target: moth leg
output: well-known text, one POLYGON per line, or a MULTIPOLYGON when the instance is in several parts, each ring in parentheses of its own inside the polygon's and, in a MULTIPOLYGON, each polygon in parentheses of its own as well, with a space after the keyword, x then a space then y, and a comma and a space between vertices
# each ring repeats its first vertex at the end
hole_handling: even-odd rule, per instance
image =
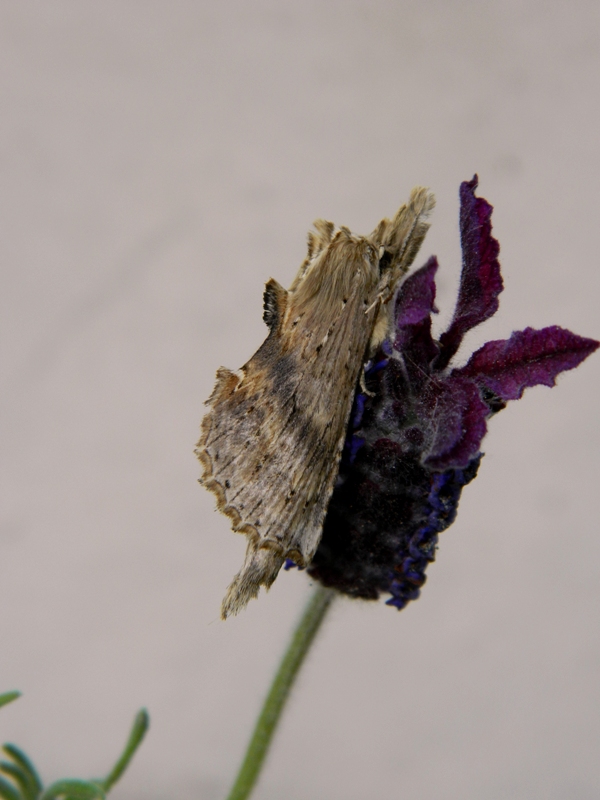
POLYGON ((364 311, 365 315, 367 315, 380 304, 381 304, 383 297, 382 293, 379 293, 373 303, 364 311))
POLYGON ((393 324, 393 305, 389 302, 393 295, 389 287, 384 287, 366 313, 372 309, 378 304, 375 322, 367 350, 366 357, 371 358, 374 354, 380 345, 388 336, 393 324))
POLYGON ((249 541, 244 564, 229 586, 221 607, 221 617, 225 620, 228 616, 235 615, 245 607, 250 599, 257 597, 261 585, 268 589, 276 578, 283 564, 285 559, 281 552, 267 547, 257 547, 255 542, 249 541))
POLYGON ((361 391, 365 394, 370 397, 375 397, 376 393, 369 390, 366 386, 366 375, 364 367, 361 372, 360 379, 359 383, 361 391))

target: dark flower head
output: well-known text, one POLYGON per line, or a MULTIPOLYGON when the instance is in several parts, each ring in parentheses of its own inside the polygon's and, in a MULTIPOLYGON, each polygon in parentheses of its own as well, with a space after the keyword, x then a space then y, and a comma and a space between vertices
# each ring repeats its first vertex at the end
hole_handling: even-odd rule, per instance
POLYGON ((538 330, 527 328, 505 340, 488 342, 471 356, 465 367, 453 368, 450 363, 467 331, 492 316, 499 307, 498 297, 503 287, 498 258, 499 246, 491 231, 492 205, 475 196, 477 176, 460 187, 460 227, 463 261, 458 300, 450 326, 436 341, 431 334, 431 314, 435 312, 435 276, 438 266, 434 256, 401 285, 396 299, 394 340, 385 342, 366 370, 367 394, 359 388, 355 400, 337 482, 324 524, 323 538, 307 572, 326 586, 354 597, 377 599, 382 592, 392 594, 387 603, 400 609, 419 595, 428 563, 434 560, 439 533, 454 521, 462 488, 475 477, 482 457, 480 449, 489 418, 512 400, 520 398, 525 388, 539 384, 553 386, 558 373, 575 367, 600 345, 556 326, 538 330))

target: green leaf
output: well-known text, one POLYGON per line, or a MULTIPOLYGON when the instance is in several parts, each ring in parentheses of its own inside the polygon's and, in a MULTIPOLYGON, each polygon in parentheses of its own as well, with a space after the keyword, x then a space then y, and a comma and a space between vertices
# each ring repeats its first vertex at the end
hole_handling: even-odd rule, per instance
POLYGON ((0 695, 0 707, 9 703, 15 700, 21 696, 21 692, 17 691, 10 691, 0 695))
POLYGON ((32 800, 36 800, 43 788, 42 783, 35 768, 29 759, 22 750, 13 744, 8 743, 3 746, 4 751, 27 776, 29 791, 26 796, 32 800))
POLYGON ((30 790, 31 789, 28 777, 24 771, 18 766, 10 762, 4 761, 0 761, 0 771, 11 778, 18 786, 20 790, 20 793, 25 800, 27 800, 31 797, 30 790))
POLYGON ((106 778, 98 782, 101 787, 108 793, 112 787, 121 777, 142 741, 149 727, 149 716, 146 709, 141 709, 136 716, 128 739, 122 754, 109 774, 106 778))
POLYGON ((71 779, 64 779, 56 782, 46 789, 39 800, 55 800, 59 798, 63 800, 105 800, 106 796, 101 787, 95 782, 71 779))
POLYGON ((0 797, 3 800, 22 800, 22 796, 18 790, 11 784, 2 778, 0 776, 0 797))

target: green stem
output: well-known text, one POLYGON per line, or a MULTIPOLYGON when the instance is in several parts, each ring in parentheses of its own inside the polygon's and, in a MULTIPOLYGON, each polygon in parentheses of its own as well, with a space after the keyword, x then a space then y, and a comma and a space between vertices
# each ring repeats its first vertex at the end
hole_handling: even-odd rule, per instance
POLYGON ((319 629, 335 593, 318 585, 307 605, 272 683, 255 726, 245 757, 227 800, 246 800, 250 795, 259 775, 280 717, 297 674, 319 629))
POLYGON ((114 785, 121 777, 142 741, 148 729, 150 722, 148 713, 145 709, 141 709, 136 716, 129 736, 123 751, 118 760, 109 774, 104 780, 97 782, 107 794, 114 785))

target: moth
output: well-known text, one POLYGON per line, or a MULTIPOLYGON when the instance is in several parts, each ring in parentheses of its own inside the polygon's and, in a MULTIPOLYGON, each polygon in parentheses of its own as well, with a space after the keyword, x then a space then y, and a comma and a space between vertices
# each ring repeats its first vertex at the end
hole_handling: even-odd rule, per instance
POLYGON ((369 236, 353 235, 348 228, 318 219, 308 237, 308 253, 288 291, 272 278, 264 290, 264 320, 269 330, 266 340, 239 372, 218 368, 215 388, 205 404, 210 408, 202 422, 196 453, 204 470, 199 482, 216 495, 218 509, 230 518, 232 530, 247 535, 245 562, 228 589, 221 608, 222 619, 241 610, 262 586, 269 589, 287 557, 303 568, 309 564, 320 542, 326 510, 335 484, 357 382, 363 380, 365 364, 390 331, 394 294, 400 280, 413 261, 428 229, 427 218, 435 203, 432 193, 418 186, 392 219, 383 219, 369 236))

